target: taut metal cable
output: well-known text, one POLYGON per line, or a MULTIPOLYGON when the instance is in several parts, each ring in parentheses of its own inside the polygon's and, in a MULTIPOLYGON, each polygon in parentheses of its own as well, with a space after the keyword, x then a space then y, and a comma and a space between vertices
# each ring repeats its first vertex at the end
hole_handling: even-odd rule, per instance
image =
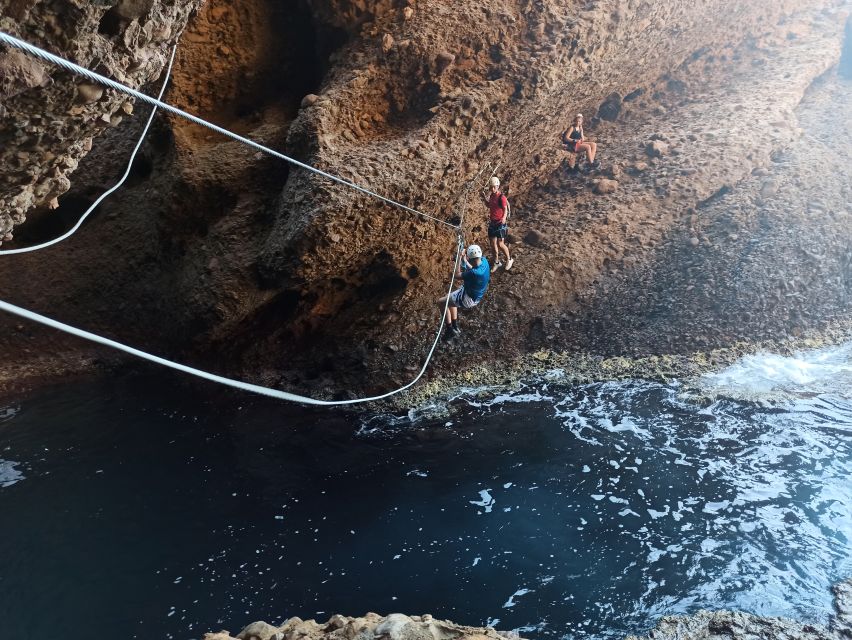
POLYGON ((457 230, 459 227, 437 217, 407 206, 369 190, 361 186, 292 158, 245 137, 239 135, 159 100, 142 93, 33 45, 0 31, 0 42, 27 52, 37 57, 57 65, 91 80, 155 106, 202 126, 243 143, 294 165, 338 183, 344 185, 405 211, 434 221, 440 224, 457 230))
POLYGON ((440 339, 449 302, 449 295, 452 291, 456 272, 461 256, 462 244, 459 236, 454 267, 446 300, 437 333, 429 352, 417 376, 407 384, 384 394, 363 398, 331 401, 319 400, 259 385, 244 382, 204 371, 163 358, 81 329, 66 324, 0 300, 0 310, 81 338, 116 349, 154 363, 227 386, 278 399, 310 405, 329 406, 350 405, 380 400, 397 394, 413 386, 424 374, 440 339))
POLYGON ((438 329, 430 349, 420 370, 413 380, 403 386, 381 395, 345 400, 320 400, 229 378, 184 365, 75 327, 0 300, 0 310, 78 337, 113 348, 157 364, 231 387, 283 400, 318 406, 330 406, 349 405, 381 400, 402 392, 417 383, 424 374, 433 356, 443 330, 449 302, 449 296, 452 292, 464 245, 462 228, 469 191, 482 172, 482 167, 465 189, 460 224, 454 225, 405 206, 373 193, 359 186, 311 167, 168 105, 160 100, 168 80, 175 54, 173 49, 168 72, 159 96, 156 100, 96 74, 14 38, 0 31, 0 41, 17 47, 154 105, 155 109, 151 114, 142 135, 133 152, 127 171, 121 181, 99 198, 84 215, 73 229, 59 238, 42 245, 16 250, 0 251, 0 255, 34 251, 57 243, 73 234, 99 203, 122 184, 129 173, 130 167, 158 107, 176 114, 275 156, 363 192, 402 209, 430 219, 452 228, 456 231, 457 246, 452 274, 438 329))
MULTIPOLYGON (((82 225, 85 220, 97 207, 102 201, 122 186, 130 174, 133 163, 159 107, 154 106, 140 137, 131 155, 124 174, 114 186, 105 192, 96 200, 92 204, 69 231, 54 239, 40 244, 24 248, 0 250, 0 255, 8 255, 32 252, 55 245, 73 235, 82 225)), ((158 100, 162 98, 170 77, 177 48, 176 44, 173 48, 163 83, 158 96, 158 100)))

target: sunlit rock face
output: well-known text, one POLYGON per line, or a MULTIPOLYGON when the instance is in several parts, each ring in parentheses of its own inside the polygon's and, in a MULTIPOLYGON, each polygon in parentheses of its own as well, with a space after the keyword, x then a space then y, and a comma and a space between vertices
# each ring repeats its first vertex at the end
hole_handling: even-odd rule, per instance
MULTIPOLYGON (((27 213, 34 208, 58 206, 57 198, 67 192, 71 185, 71 175, 105 129, 118 126, 134 110, 134 101, 116 92, 107 90, 15 49, 0 49, 0 167, 0 239, 8 238, 14 226, 23 223, 27 213)), ((192 12, 201 0, 130 0, 86 2, 40 2, 33 0, 1 0, 0 5, 0 27, 3 31, 137 89, 159 77, 192 12)))

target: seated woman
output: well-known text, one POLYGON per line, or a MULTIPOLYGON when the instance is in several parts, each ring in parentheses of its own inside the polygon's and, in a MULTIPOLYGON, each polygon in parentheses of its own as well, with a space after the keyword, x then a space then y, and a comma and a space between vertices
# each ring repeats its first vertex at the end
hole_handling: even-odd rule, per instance
POLYGON ((597 146, 595 142, 586 141, 584 136, 583 125, 583 118, 582 114, 577 114, 572 125, 562 133, 562 141, 568 151, 578 154, 583 151, 587 152, 588 161, 590 168, 597 169, 601 164, 596 160, 597 146))

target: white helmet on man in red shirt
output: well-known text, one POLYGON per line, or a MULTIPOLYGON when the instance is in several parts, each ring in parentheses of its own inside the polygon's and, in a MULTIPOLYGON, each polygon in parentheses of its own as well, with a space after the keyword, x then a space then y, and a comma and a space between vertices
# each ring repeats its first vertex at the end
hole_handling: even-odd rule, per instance
POLYGON ((493 186, 499 187, 500 185, 500 181, 498 177, 497 176, 493 176, 490 180, 490 184, 493 186))
POLYGON ((479 245, 474 244, 467 247, 467 259, 474 259, 481 258, 483 254, 481 249, 479 245))

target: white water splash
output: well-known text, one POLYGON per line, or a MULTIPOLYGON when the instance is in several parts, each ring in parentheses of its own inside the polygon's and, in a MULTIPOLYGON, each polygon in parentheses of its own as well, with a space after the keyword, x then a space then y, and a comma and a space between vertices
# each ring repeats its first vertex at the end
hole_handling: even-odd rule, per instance
POLYGON ((489 490, 480 490, 479 492, 481 499, 480 501, 469 501, 471 504, 485 508, 484 509, 485 513, 491 513, 496 500, 490 495, 489 490))
POLYGON ((0 459, 0 488, 3 488, 11 486, 24 479, 23 473, 15 468, 20 463, 0 459))
POLYGON ((713 395, 722 395, 733 398, 749 400, 772 399, 777 396, 806 393, 831 393, 846 397, 852 397, 852 342, 840 346, 808 351, 799 351, 789 357, 770 353, 760 353, 743 357, 740 361, 719 372, 702 376, 698 381, 698 386, 703 392, 713 395))
POLYGON ((506 603, 503 604, 502 608, 513 608, 518 604, 514 600, 515 597, 520 597, 533 592, 531 589, 522 588, 517 590, 510 596, 506 603))

